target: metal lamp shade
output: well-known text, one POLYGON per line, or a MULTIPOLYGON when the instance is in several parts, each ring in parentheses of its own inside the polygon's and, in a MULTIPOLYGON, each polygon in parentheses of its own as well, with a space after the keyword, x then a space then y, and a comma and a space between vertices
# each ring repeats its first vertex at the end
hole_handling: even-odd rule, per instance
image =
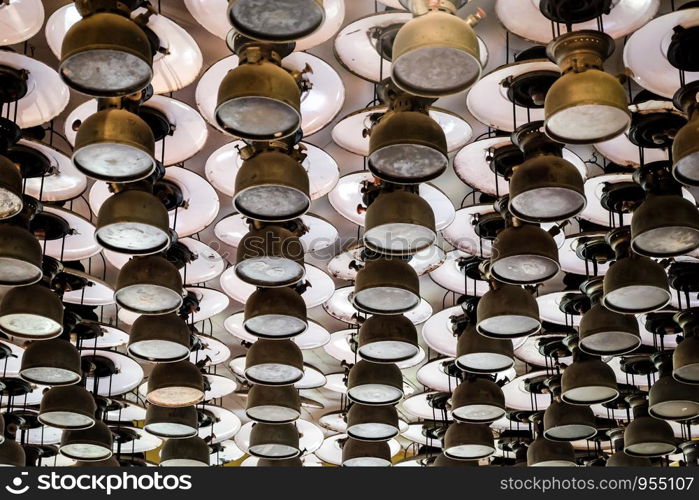
POLYGON ((565 441, 570 442, 580 440, 590 439, 597 434, 594 414, 589 406, 573 405, 567 403, 554 400, 546 410, 543 417, 544 425, 544 437, 549 440, 554 441, 565 441))
POLYGON ((89 462, 77 461, 73 467, 122 467, 119 461, 116 457, 112 456, 110 458, 93 462, 89 462))
POLYGON ((228 17, 235 30, 248 37, 255 39, 273 42, 294 41, 307 36, 311 34, 321 26, 325 18, 325 13, 322 0, 229 0, 228 17))
POLYGON ((347 395, 351 401, 367 405, 391 405, 397 403, 403 396, 403 380, 401 371, 395 364, 377 363, 365 360, 359 360, 351 369, 349 373, 347 395))
POLYGON ((430 467, 478 467, 479 465, 478 461, 474 460, 458 460, 448 457, 443 453, 439 453, 434 460, 430 465, 430 467))
POLYGON ((95 461, 107 459, 112 456, 113 435, 110 429, 104 422, 96 421, 92 427, 85 429, 74 429, 64 430, 61 439, 59 452, 66 457, 74 460, 89 461, 95 461))
POLYGON ((50 339, 59 336, 63 330, 63 305, 59 297, 49 289, 40 285, 30 285, 10 289, 5 295, 0 303, 0 330, 6 334, 15 337, 32 340, 50 339))
POLYGON ((548 90, 545 100, 545 126, 547 135, 557 141, 568 144, 589 144, 608 140, 624 132, 630 123, 631 116, 627 106, 626 92, 618 79, 602 70, 602 62, 614 51, 614 42, 610 36, 598 31, 582 30, 564 34, 551 41, 547 48, 548 57, 556 62, 563 73, 548 90))
POLYGON ((299 441, 299 433, 295 425, 291 423, 285 424, 254 423, 250 435, 250 442, 248 450, 249 454, 256 457, 272 459, 287 459, 299 456, 301 453, 299 441))
POLYGON ((157 197, 150 193, 137 190, 130 189, 115 194, 107 199, 99 209, 95 234, 95 238, 99 244, 105 248, 116 252, 137 255, 145 255, 159 252, 167 248, 171 242, 167 209, 157 197))
POLYGON ((301 414, 301 403, 298 391, 293 385, 281 386, 273 386, 253 385, 248 394, 246 410, 246 415, 251 419, 257 422, 274 424, 289 423, 293 422, 299 418, 301 414))
POLYGON ((397 411, 395 407, 390 405, 380 406, 376 406, 364 405, 355 403, 350 408, 347 414, 347 434, 354 439, 368 441, 386 441, 398 435, 399 431, 399 420, 397 411))
POLYGON ((132 326, 129 337, 128 351, 129 355, 141 360, 155 362, 172 362, 188 359, 190 354, 191 334, 190 330, 186 323, 175 313, 154 316, 144 315, 137 318, 132 326))
POLYGON ((444 436, 443 441, 444 445, 443 452, 449 458, 460 460, 476 460, 490 456, 495 452, 495 447, 493 434, 491 429, 486 424, 464 423, 452 423, 447 430, 444 436))
POLYGON ((26 467, 26 456, 23 447, 14 440, 10 439, 3 439, 5 440, 0 442, 0 467, 26 467))
POLYGON ((195 406, 179 407, 173 408, 154 405, 149 405, 146 412, 146 416, 144 428, 149 434, 168 439, 178 439, 189 438, 197 435, 198 423, 198 414, 195 406))
POLYGON ((344 443, 342 450, 342 467, 383 467, 391 465, 391 458, 390 447, 386 441, 370 441, 354 439, 350 437, 344 443))
POLYGON ((266 385, 291 385, 299 381, 303 376, 304 371, 302 351, 292 340, 276 340, 260 339, 249 348, 246 358, 245 376, 251 383, 266 385))
POLYGON ((294 158, 287 154, 277 151, 263 151, 244 161, 236 174, 235 185, 234 207, 243 215, 257 220, 270 221, 282 221, 289 220, 299 217, 308 211, 311 203, 309 192, 309 179, 305 168, 294 158))
POLYGON ((371 130, 368 161, 369 170, 380 179, 400 184, 413 184, 430 181, 441 175, 446 169, 449 163, 446 136, 440 125, 425 112, 411 111, 388 111, 371 130))
POLYGON ((613 369, 598 358, 590 358, 575 361, 563 371, 561 382, 561 397, 564 402, 574 405, 587 405, 604 403, 615 399, 619 394, 613 369))
POLYGON ((167 407, 180 407, 191 406, 200 402, 204 396, 204 384, 203 377, 199 369, 189 361, 178 361, 180 362, 157 364, 153 369, 148 379, 147 400, 152 404, 167 407))
POLYGON ((257 462, 257 467, 303 467, 303 462, 301 458, 295 457, 296 458, 284 459, 275 459, 259 458, 257 462))
POLYGON ((79 382, 82 378, 80 353, 72 343, 60 338, 33 342, 28 346, 23 355, 19 374, 22 379, 31 383, 52 386, 70 385, 79 382))
POLYGON ((537 225, 526 224, 505 228, 497 236, 492 245, 492 252, 490 272, 494 278, 505 283, 516 284, 527 284, 538 283, 552 278, 560 269, 557 244, 550 234, 537 225))
POLYGON ((181 307, 183 300, 183 285, 182 278, 177 268, 163 257, 159 256, 133 257, 123 266, 118 275, 115 294, 115 301, 119 306, 136 313, 150 315, 166 314, 177 310, 181 307))
POLYGON ((536 299, 525 289, 516 285, 498 284, 496 288, 488 291, 480 300, 477 307, 477 321, 476 328, 479 334, 490 338, 501 339, 523 337, 538 332, 541 327, 538 305, 536 299))
POLYGON ((699 391, 696 386, 688 384, 675 380, 669 373, 658 378, 649 390, 649 406, 648 413, 653 417, 665 420, 674 420, 681 421, 693 419, 699 416, 699 391))
POLYGON ((473 373, 495 373, 510 369, 514 364, 513 342, 509 339, 500 339, 490 338, 479 334, 475 325, 468 325, 459 337, 457 344, 457 355, 455 363, 461 370, 473 373))
POLYGON ((42 246, 34 235, 25 228, 3 223, 0 227, 0 285, 16 286, 33 284, 40 280, 43 274, 42 269, 42 261, 43 255, 42 246))
POLYGON ((607 467, 649 467, 653 465, 648 458, 631 456, 622 451, 617 451, 608 458, 605 465, 607 467))
POLYGON ((192 437, 179 439, 168 439, 165 443, 160 454, 160 467, 208 467, 210 463, 210 449, 207 443, 201 437, 196 436, 192 437))
POLYGON ((531 444, 527 451, 527 466, 532 467, 572 467, 576 466, 574 449, 572 444, 568 442, 551 441, 540 434, 531 444))
POLYGON ((505 415, 505 397, 501 388, 491 380, 483 378, 467 378, 454 389, 451 402, 452 416, 457 422, 474 423, 490 423, 505 415))
POLYGON ((234 136, 249 140, 266 141, 283 138, 295 134, 301 125, 300 103, 301 99, 301 92, 295 78, 281 66, 264 59, 252 63, 244 63, 229 71, 219 86, 215 117, 219 126, 228 133, 234 136))
POLYGON ((509 209, 512 214, 520 219, 531 222, 553 222, 567 219, 576 215, 582 211, 586 205, 586 198, 584 192, 584 181, 577 168, 565 159, 549 154, 530 158, 514 169, 509 182, 509 209))
POLYGON ((676 449, 676 442, 672 428, 668 423, 662 420, 648 416, 648 406, 644 403, 643 405, 634 407, 634 418, 629 424, 624 433, 624 452, 628 455, 638 457, 658 457, 673 453, 676 449))
POLYGON ((582 316, 579 328, 579 346, 581 350, 589 354, 603 356, 621 355, 633 351, 641 345, 641 341, 638 322, 634 316, 615 312, 609 310, 601 304, 595 304, 586 312, 582 316))
POLYGON ((604 277, 603 286, 604 292, 602 303, 607 309, 624 314, 636 314, 654 311, 662 308, 670 302, 671 296, 665 270, 661 265, 647 257, 632 255, 631 257, 619 259, 610 266, 604 277))
POLYGON ((45 392, 42 398, 38 418, 42 424, 62 429, 85 429, 91 427, 96 423, 95 414, 97 406, 93 397, 86 389, 78 385, 54 387, 45 392))
POLYGON ((394 363, 409 359, 416 355, 419 351, 417 331, 412 321, 401 315, 381 316, 377 315, 366 319, 359 330, 359 346, 357 352, 364 359, 379 363, 394 363))
POLYGON ((691 384, 699 384, 699 337, 695 336, 686 336, 678 345, 673 354, 673 377, 678 381, 691 384))
POLYGON ((453 14, 435 9, 424 15, 413 18, 398 31, 393 44, 391 76, 396 85, 405 91, 415 95, 427 97, 440 97, 464 91, 471 87, 480 77, 482 71, 478 40, 474 31, 469 23, 453 14))
POLYGON ((672 144, 673 172, 674 177, 680 182, 687 185, 695 186, 699 186, 699 114, 695 110, 691 115, 690 120, 677 133, 672 144))
POLYGON ((237 263, 235 267, 235 273, 242 280, 251 285, 262 287, 281 287, 291 285, 301 280, 305 276, 304 259, 305 251, 298 237, 282 227, 276 226, 270 226, 260 229, 256 229, 249 232, 241 239, 237 251, 237 263))
POLYGON ((352 301, 355 307, 361 311, 371 314, 401 314, 414 308, 420 303, 419 286, 419 278, 416 271, 405 260, 394 258, 381 258, 367 261, 364 268, 357 273, 352 301))
POLYGON ((91 115, 82 122, 75 137, 75 146, 72 160, 77 169, 89 177, 110 182, 129 182, 142 179, 150 175, 156 167, 155 155, 155 140, 151 129, 145 121, 136 114, 122 109, 104 109, 91 115))
POLYGON ((23 191, 22 185, 23 179, 17 166, 8 158, 0 154, 0 220, 7 219, 16 215, 21 211, 24 205, 22 197, 23 191))
POLYGON ((290 288, 284 287, 280 288, 259 288, 246 300, 243 326, 247 332, 262 338, 279 339, 291 338, 300 335, 308 329, 307 310, 304 300, 296 291, 290 288))
POLYGON ((81 93, 93 96, 106 97, 131 94, 146 87, 153 77, 151 45, 144 31, 128 17, 112 13, 103 12, 88 16, 77 22, 68 30, 62 43, 59 73, 68 86, 81 93))
POLYGON ((699 211, 693 202, 688 201, 680 195, 659 195, 649 194, 644 202, 635 210, 631 221, 632 247, 635 252, 651 257, 670 257, 682 255, 692 251, 699 247, 699 211))

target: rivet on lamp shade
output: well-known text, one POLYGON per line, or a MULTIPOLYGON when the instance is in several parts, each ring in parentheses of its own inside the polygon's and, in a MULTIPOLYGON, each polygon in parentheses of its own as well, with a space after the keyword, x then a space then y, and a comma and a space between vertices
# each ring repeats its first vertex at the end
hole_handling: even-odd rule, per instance
POLYGON ((190 406, 198 403, 204 398, 204 384, 203 377, 199 369, 189 361, 177 361, 179 362, 156 364, 148 379, 147 400, 152 404, 169 407, 177 407, 190 406))

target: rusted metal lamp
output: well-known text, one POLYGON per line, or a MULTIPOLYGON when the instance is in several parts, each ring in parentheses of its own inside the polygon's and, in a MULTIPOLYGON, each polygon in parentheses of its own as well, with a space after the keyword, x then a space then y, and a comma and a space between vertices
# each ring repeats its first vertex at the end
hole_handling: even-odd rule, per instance
POLYGON ((148 378, 147 399, 151 404, 167 407, 180 407, 191 406, 200 402, 204 396, 204 380, 199 368, 189 361, 179 361, 179 362, 156 364, 148 378))
POLYGON ((676 441, 671 427, 666 421, 648 416, 648 402, 642 394, 634 394, 628 398, 633 410, 634 417, 624 433, 624 452, 628 455, 638 457, 656 457, 670 454, 676 451, 676 441))
POLYGON ((554 441, 566 441, 570 442, 583 439, 589 439, 595 436, 597 432, 594 413, 589 406, 568 404, 560 399, 561 385, 561 376, 552 376, 545 382, 554 399, 543 414, 543 434, 546 439, 554 441))
POLYGON ((196 406, 178 407, 163 407, 151 404, 147 407, 144 428, 149 434, 168 439, 178 439, 189 438, 197 435, 198 421, 198 416, 196 406))
POLYGON ((306 331, 308 327, 307 310, 304 300, 295 290, 286 287, 278 288, 259 288, 248 298, 245 304, 244 322, 243 324, 246 331, 261 338, 280 339, 295 337, 306 331))
POLYGON ((273 424, 289 423, 293 422, 299 418, 301 414, 301 403, 298 391, 293 385, 277 386, 253 385, 248 394, 246 410, 246 415, 251 419, 257 422, 273 424))
POLYGON ((165 443, 160 454, 160 461, 159 465, 162 467, 208 467, 210 463, 210 455, 211 451, 205 440, 197 436, 180 439, 168 439, 165 443))
POLYGON ((29 285, 38 281, 42 278, 42 246, 34 235, 24 227, 17 225, 6 223, 0 225, 0 285, 13 286, 29 285))
POLYGON ((161 315, 143 315, 137 318, 131 328, 127 350, 130 356, 146 361, 157 362, 172 362, 188 359, 190 355, 191 331, 185 322, 175 312, 161 315))
POLYGON ((419 278, 414 268, 401 258, 380 257, 372 260, 367 260, 364 267, 357 273, 354 290, 351 299, 355 307, 361 311, 371 314, 393 315, 405 313, 418 306, 421 299, 419 293, 419 278))
POLYGON ((676 348, 673 354, 673 376, 677 381, 693 384, 699 384, 699 308, 691 308, 687 310, 680 312, 675 316, 675 320, 682 327, 683 333, 683 338, 676 348))
POLYGON ((241 239, 237 251, 237 263, 235 267, 235 273, 241 280, 253 285, 263 287, 279 287, 291 285, 301 280, 305 276, 304 259, 305 251, 298 237, 286 229, 280 226, 270 225, 251 230, 241 239))
POLYGON ((369 441, 356 439, 349 437, 342 446, 342 467, 379 467, 391 465, 391 458, 390 447, 386 441, 369 441))
POLYGON ((302 72, 290 72, 282 67, 282 59, 293 51, 294 44, 272 44, 257 42, 234 34, 232 40, 229 34, 229 46, 238 54, 239 64, 224 77, 219 87, 215 117, 219 126, 228 133, 234 136, 249 140, 268 141, 284 138, 295 134, 301 125, 300 105, 302 88, 307 88, 302 72))
POLYGON ((377 197, 367 208, 365 220, 364 245, 371 250, 384 255, 404 255, 413 254, 432 245, 436 239, 435 220, 434 214, 428 202, 415 193, 403 190, 381 192, 377 197))
POLYGON ((615 252, 616 260, 605 274, 603 285, 604 294, 601 302, 607 309, 625 314, 635 314, 654 311, 662 308, 670 302, 671 298, 667 277, 664 268, 658 263, 649 258, 635 254, 630 249, 630 233, 629 226, 614 229, 607 234, 606 239, 615 252))
POLYGON ((347 434, 354 439, 366 441, 386 441, 398 435, 399 431, 399 420, 397 411, 395 407, 390 405, 376 406, 354 403, 347 413, 347 434))
POLYGON ((235 177, 235 194, 233 198, 233 205, 242 215, 264 221, 284 221, 299 217, 308 211, 311 204, 308 175, 302 163, 306 156, 302 146, 295 147, 283 141, 276 141, 262 145, 246 146, 240 149, 240 155, 243 161, 235 177))
POLYGON ((454 390, 451 402, 451 414, 455 421, 469 423, 490 423, 505 415, 505 397, 501 388, 488 376, 468 375, 454 390))
POLYGON ((570 335, 564 341, 573 354, 574 362, 564 370, 561 379, 561 400, 569 404, 582 405, 601 404, 615 399, 619 394, 615 375, 613 369, 599 358, 582 353, 578 345, 578 336, 570 335))
POLYGON ((162 256, 154 256, 135 257, 129 260, 121 269, 118 276, 114 297, 117 304, 126 309, 141 314, 165 314, 178 310, 183 303, 183 285, 182 278, 177 268, 162 256))
POLYGON ((699 416, 699 391, 696 386, 681 382, 672 377, 672 359, 673 355, 671 351, 661 351, 653 354, 651 358, 658 370, 659 376, 650 388, 648 396, 648 412, 650 416, 665 420, 688 421, 699 416))
POLYGON ((91 427, 95 424, 95 414, 97 410, 97 406, 93 397, 86 389, 78 385, 51 387, 42 397, 38 419, 42 424, 62 429, 83 429, 91 427))
POLYGON ((323 0, 229 0, 228 17, 234 29, 240 33, 254 39, 269 41, 293 41, 308 36, 320 28, 325 18, 325 11, 323 7, 323 0))
POLYGON ((457 2, 425 0, 411 3, 410 8, 416 16, 402 27, 397 33, 393 44, 391 77, 398 87, 414 95, 429 97, 440 97, 460 92, 468 89, 479 79, 482 71, 478 39, 473 28, 486 13, 481 9, 464 20, 455 15, 457 2))
POLYGON ((15 337, 34 340, 50 339, 59 336, 63 330, 63 314, 64 308, 60 298, 48 288, 38 284, 28 286, 14 287, 7 292, 0 302, 0 330, 6 334, 15 337))
POLYGON ((523 163, 515 167, 509 180, 509 211, 517 218, 530 222, 551 222, 560 221, 575 216, 583 210, 586 204, 586 198, 584 192, 584 180, 577 168, 562 157, 563 144, 551 140, 542 132, 543 121, 534 121, 519 127, 512 135, 512 142, 522 150, 525 159, 523 163))
POLYGON ((61 338, 31 342, 23 354, 19 374, 21 378, 31 383, 52 386, 72 385, 80 381, 82 377, 80 353, 72 343, 61 338))
POLYGON ((370 362, 366 360, 360 360, 350 369, 347 394, 349 399, 357 403, 368 405, 391 405, 397 403, 403 396, 403 378, 400 370, 395 364, 370 362))
POLYGON ((688 82, 675 93, 673 100, 677 108, 684 111, 689 117, 688 123, 677 132, 672 145, 672 157, 674 161, 672 171, 675 178, 683 184, 699 187, 699 81, 688 82))
POLYGON ((412 321, 404 316, 400 315, 381 316, 375 315, 365 320, 359 331, 359 345, 357 351, 362 358, 371 361, 381 363, 394 363, 409 359, 417 355, 419 351, 417 331, 412 321))
POLYGON ((604 71, 602 62, 614 52, 614 41, 610 36, 600 31, 580 30, 562 34, 549 43, 546 54, 561 68, 561 77, 557 79, 547 92, 545 100, 545 126, 547 135, 559 142, 569 144, 590 144, 610 139, 624 132, 631 122, 631 115, 627 106, 626 92, 618 79, 604 71))
POLYGON ((89 461, 95 461, 107 459, 112 456, 113 435, 108 426, 103 421, 96 421, 94 425, 85 429, 72 429, 64 430, 60 442, 59 452, 66 457, 74 460, 89 461))
POLYGON ((254 423, 250 435, 250 442, 248 450, 249 454, 256 457, 274 459, 287 459, 299 456, 301 453, 299 441, 299 433, 295 425, 291 423, 281 424, 254 423))
POLYGON ((245 375, 251 383, 266 385, 291 385, 302 379, 304 371, 302 351, 292 340, 277 340, 259 339, 250 348, 246 356, 245 375))
POLYGON ((113 0, 102 0, 98 2, 76 2, 78 12, 84 17, 68 29, 62 44, 59 72, 63 80, 72 88, 82 93, 94 96, 118 96, 132 93, 146 87, 152 78, 153 49, 148 37, 139 24, 145 24, 147 17, 141 16, 135 20, 131 20, 131 10, 126 3, 113 0))
POLYGON ((460 333, 457 345, 457 355, 455 363, 462 370, 474 373, 495 373, 509 369, 514 365, 513 342, 509 339, 489 338, 479 333, 475 324, 470 324, 460 333))
POLYGON ((651 257, 672 257, 682 255, 692 251, 699 247, 699 212, 694 202, 683 198, 681 185, 670 175, 670 161, 657 161, 645 165, 634 171, 634 180, 646 189, 646 199, 634 210, 631 222, 631 245, 633 250, 639 254, 651 257))
POLYGON ((495 451, 494 437, 491 429, 486 424, 464 423, 459 423, 455 422, 450 425, 445 434, 443 440, 443 453, 450 458, 460 460, 478 460, 492 455, 495 451))
POLYGON ((479 334, 494 339, 509 339, 527 336, 539 331, 541 327, 538 304, 536 300, 528 290, 519 286, 500 283, 491 279, 491 288, 480 300, 477 307, 477 319, 476 328, 479 334))

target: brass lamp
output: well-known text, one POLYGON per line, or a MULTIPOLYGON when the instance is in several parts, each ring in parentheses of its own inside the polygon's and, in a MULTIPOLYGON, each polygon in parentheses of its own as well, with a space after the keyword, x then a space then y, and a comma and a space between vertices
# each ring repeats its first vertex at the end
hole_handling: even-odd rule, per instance
POLYGON ((177 361, 179 362, 156 364, 148 378, 147 399, 151 404, 167 407, 180 407, 191 406, 200 402, 204 396, 204 384, 203 377, 198 367, 189 361, 177 361))
POLYGON ((305 276, 304 259, 305 252, 299 238, 288 230, 280 226, 266 226, 261 228, 251 230, 241 240, 237 249, 237 263, 235 267, 235 274, 242 280, 252 285, 263 287, 279 287, 291 285, 301 280, 305 276))
POLYGON ((0 153, 0 220, 7 219, 16 215, 21 212, 23 205, 22 192, 23 194, 23 179, 17 166, 8 158, 0 153))
POLYGON ((547 138, 542 130, 543 121, 536 121, 520 126, 512 135, 512 142, 520 148, 524 154, 525 161, 514 168, 509 181, 509 210, 515 217, 530 222, 553 222, 567 219, 576 215, 584 209, 586 202, 584 191, 584 181, 580 173, 574 165, 562 157, 563 145, 547 138))
POLYGON ((189 438, 197 435, 198 417, 196 406, 178 407, 174 408, 157 406, 152 404, 147 407, 144 429, 150 434, 169 439, 178 439, 189 438))
POLYGON ((262 458, 279 459, 285 459, 297 457, 301 454, 299 442, 299 433, 295 425, 291 423, 281 424, 254 423, 250 435, 250 441, 248 453, 253 456, 262 458))
POLYGON ((244 160, 236 175, 235 182, 235 194, 233 198, 233 206, 243 215, 257 220, 270 221, 283 221, 300 217, 310 208, 309 181, 308 175, 302 164, 305 155, 299 150, 268 146, 262 149, 255 149, 248 146, 240 151, 244 160))
POLYGON ((516 338, 530 335, 539 331, 541 327, 538 304, 536 300, 530 292, 519 286, 499 283, 492 281, 491 288, 480 300, 477 307, 477 320, 476 329, 480 335, 496 339, 516 338))
POLYGON ((118 275, 114 297, 117 304, 126 309, 141 314, 165 314, 178 310, 183 302, 183 284, 181 275, 175 266, 163 257, 152 255, 154 256, 135 257, 131 259, 123 266, 118 275))
POLYGON ((402 190, 397 190, 390 192, 382 192, 367 208, 365 220, 364 243, 367 248, 378 253, 388 255, 400 255, 413 254, 432 245, 436 239, 435 220, 433 211, 429 204, 417 194, 402 190))
POLYGON ((45 425, 62 429, 85 429, 93 426, 95 422, 95 414, 97 410, 97 406, 93 397, 86 389, 78 385, 52 387, 42 396, 38 420, 45 425))
POLYGON ((342 446, 342 467, 379 467, 391 465, 391 458, 390 447, 386 441, 373 441, 359 440, 351 437, 346 440, 342 446))
POLYGON ((574 362, 564 370, 561 379, 561 400, 569 404, 582 405, 601 404, 615 399, 619 394, 614 370, 599 358, 582 353, 578 345, 578 339, 576 335, 570 335, 564 341, 573 354, 574 362))
POLYGON ((393 44, 391 77, 398 87, 414 95, 429 97, 440 97, 460 92, 468 89, 479 79, 482 71, 478 39, 472 27, 486 14, 480 9, 465 20, 456 16, 454 6, 446 2, 439 2, 439 6, 433 7, 423 0, 413 11, 421 14, 406 23, 397 33, 393 44))
POLYGON ((610 36, 600 31, 580 30, 562 34, 550 42, 547 48, 547 56, 561 68, 561 77, 555 81, 546 94, 545 103, 545 127, 547 135, 559 142, 569 144, 589 144, 608 140, 624 132, 630 124, 631 116, 627 106, 626 92, 617 78, 603 71, 603 62, 614 52, 614 41, 610 36))
POLYGON ((81 123, 76 134, 72 160, 77 169, 89 177, 110 182, 133 182, 147 177, 156 169, 155 150, 155 141, 152 130, 139 115, 126 109, 120 109, 121 99, 98 99, 98 112, 91 115, 81 123))
POLYGON ((486 424, 466 423, 459 423, 455 422, 450 425, 445 434, 443 440, 443 453, 450 458, 460 460, 476 460, 490 456, 495 452, 495 447, 493 434, 491 429, 486 424))
POLYGON ((688 123, 677 132, 672 145, 672 157, 674 161, 672 171, 675 178, 684 185, 699 186, 699 101, 698 97, 699 91, 699 82, 695 81, 686 84, 675 93, 673 100, 677 108, 684 111, 689 117, 688 123))
POLYGON ((293 422, 299 418, 301 414, 301 402, 297 389, 291 385, 281 386, 275 386, 253 385, 248 394, 246 410, 246 415, 251 419, 257 422, 273 424, 288 423, 293 422))
POLYGON ((354 290, 351 299, 355 307, 361 311, 371 314, 381 314, 385 315, 402 314, 418 306, 421 299, 419 293, 419 278, 414 268, 401 258, 380 257, 376 259, 366 261, 364 268, 357 273, 354 290))
POLYGON ((143 315, 137 318, 132 326, 129 337, 128 352, 131 356, 141 360, 156 362, 172 362, 188 359, 190 355, 191 333, 186 323, 175 312, 161 315, 143 315))
POLYGON ((501 388, 489 377, 469 375, 454 390, 451 403, 451 413, 455 421, 469 423, 490 423, 505 415, 505 397, 501 388))
POLYGON ((49 289, 40 284, 11 288, 0 301, 0 330, 6 334, 15 337, 34 340, 50 339, 59 336, 63 330, 63 305, 59 297, 49 289))
POLYGON ((352 405, 347 413, 347 433, 350 437, 358 440, 371 441, 386 441, 396 436, 399 432, 399 422, 397 410, 394 406, 388 405, 378 406, 364 405, 356 403, 352 405))
POLYGON ((245 302, 244 327, 246 331, 261 338, 280 339, 295 337, 305 332, 308 327, 307 310, 304 300, 295 290, 286 287, 278 288, 258 288, 245 302))
POLYGON ((31 342, 23 354, 19 374, 22 379, 32 383, 51 386, 70 385, 79 382, 82 378, 80 353, 72 343, 60 338, 31 342))
POLYGON ((513 344, 511 339, 502 339, 490 338, 480 334, 475 324, 469 324, 460 334, 457 344, 457 355, 455 363, 462 370, 474 373, 494 373, 510 369, 514 364, 513 344))
POLYGON ((674 317, 682 328, 684 337, 675 350, 673 354, 673 376, 677 381, 693 384, 699 384, 699 322, 697 318, 699 311, 697 308, 691 308, 687 310, 679 313, 674 317))
POLYGON ((658 369, 659 376, 650 388, 648 396, 648 412, 650 416, 666 420, 687 421, 699 417, 699 392, 695 386, 676 380, 672 375, 672 351, 661 351, 654 354, 651 359, 658 369))
POLYGON ((411 320, 401 315, 393 315, 387 316, 375 315, 365 320, 359 331, 359 345, 357 351, 362 358, 371 361, 381 363, 391 363, 403 361, 411 358, 418 354, 419 350, 417 335, 417 331, 411 320))
POLYGON ((357 403, 368 405, 391 405, 397 403, 403 396, 403 378, 400 370, 395 364, 370 362, 366 360, 359 360, 351 369, 349 374, 347 394, 349 399, 357 403))
POLYGON ((161 450, 159 467, 209 467, 211 450, 205 440, 197 436, 180 439, 168 439, 161 450))
POLYGON ((60 442, 59 452, 66 457, 74 460, 89 461, 95 461, 107 459, 112 456, 113 435, 108 426, 103 421, 96 421, 94 425, 85 429, 74 429, 64 430, 60 442))
POLYGON ((99 2, 103 5, 113 3, 106 11, 97 11, 90 8, 88 2, 80 2, 79 13, 84 17, 68 30, 62 43, 59 72, 63 80, 72 88, 84 94, 95 96, 116 96, 129 94, 144 88, 148 85, 153 76, 152 64, 153 56, 152 46, 145 32, 130 16, 130 10, 121 2, 99 2))
POLYGON ((157 253, 167 248, 171 242, 171 234, 169 230, 169 220, 167 209, 159 199, 151 193, 134 189, 126 189, 115 194, 107 199, 99 209, 95 234, 95 238, 100 245, 109 250, 121 253, 140 255, 157 253))
POLYGON ((254 39, 269 41, 293 41, 308 36, 320 28, 325 18, 325 11, 323 7, 323 0, 229 0, 228 17, 234 29, 240 33, 254 39))
POLYGON ((267 385, 291 385, 302 379, 304 371, 302 351, 292 340, 278 340, 258 339, 250 348, 246 356, 245 377, 252 383, 267 385))
POLYGON ((656 457, 670 454, 676 451, 676 441, 671 427, 666 421, 648 416, 648 403, 642 395, 634 395, 629 398, 633 411, 634 418, 628 426, 624 434, 624 452, 628 455, 638 457, 656 457))
POLYGON ((215 117, 219 126, 229 134, 246 140, 269 141, 294 135, 301 126, 300 103, 301 105, 300 73, 291 73, 282 67, 282 58, 288 55, 293 49, 293 44, 266 44, 235 36, 233 43, 240 63, 224 77, 219 87, 215 117))
POLYGON ((43 255, 42 246, 34 235, 25 228, 11 224, 0 224, 0 285, 15 286, 32 284, 42 279, 42 259, 43 255))

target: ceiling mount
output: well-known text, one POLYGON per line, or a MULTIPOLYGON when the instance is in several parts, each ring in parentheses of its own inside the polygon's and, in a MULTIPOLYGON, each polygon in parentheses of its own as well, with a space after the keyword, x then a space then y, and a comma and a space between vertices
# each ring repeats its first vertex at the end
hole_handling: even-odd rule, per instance
POLYGON ((28 91, 27 82, 29 74, 27 70, 14 68, 4 65, 0 65, 0 102, 4 104, 15 102, 21 99, 26 95, 28 91))
POLYGON ((539 4, 539 8, 542 14, 548 19, 556 23, 563 24, 570 26, 573 24, 583 23, 600 17, 605 14, 609 14, 612 8, 613 0, 541 0, 539 4))

